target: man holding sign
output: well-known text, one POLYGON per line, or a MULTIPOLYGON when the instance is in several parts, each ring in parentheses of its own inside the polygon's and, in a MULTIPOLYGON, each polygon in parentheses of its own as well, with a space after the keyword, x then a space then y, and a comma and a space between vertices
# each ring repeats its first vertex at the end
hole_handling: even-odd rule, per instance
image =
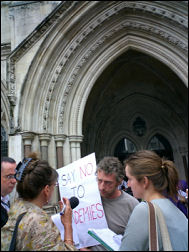
POLYGON ((95 154, 93 153, 72 163, 64 167, 57 170, 59 174, 59 178, 58 180, 59 184, 60 196, 68 198, 75 197, 79 198, 79 205, 73 209, 73 228, 75 228, 78 236, 79 242, 79 246, 76 248, 82 248, 96 245, 99 243, 88 234, 88 228, 108 228, 107 224, 98 187, 96 180, 96 163, 95 154))

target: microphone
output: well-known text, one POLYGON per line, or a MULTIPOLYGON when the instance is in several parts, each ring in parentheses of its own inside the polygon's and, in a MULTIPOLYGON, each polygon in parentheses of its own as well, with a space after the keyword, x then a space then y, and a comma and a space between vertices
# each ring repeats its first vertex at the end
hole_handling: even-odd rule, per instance
POLYGON ((69 199, 71 208, 73 209, 79 205, 79 199, 78 198, 73 196, 74 197, 72 197, 69 199))
MULTIPOLYGON (((73 196, 74 197, 72 197, 69 199, 71 208, 73 209, 79 205, 79 199, 78 198, 73 196)), ((66 205, 64 205, 62 211, 61 210, 60 215, 63 215, 66 207, 66 205)))

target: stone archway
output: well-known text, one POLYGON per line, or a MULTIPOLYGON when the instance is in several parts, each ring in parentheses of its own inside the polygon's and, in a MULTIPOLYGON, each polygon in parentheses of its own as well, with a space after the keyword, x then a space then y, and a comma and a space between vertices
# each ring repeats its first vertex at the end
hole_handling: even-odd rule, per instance
POLYGON ((112 2, 108 3, 92 2, 83 4, 83 3, 70 7, 69 11, 74 13, 77 8, 81 8, 80 17, 75 14, 75 18, 69 26, 64 26, 64 13, 59 17, 59 21, 51 31, 41 45, 31 65, 26 79, 22 88, 22 95, 20 105, 20 112, 27 112, 32 113, 37 111, 37 115, 38 121, 32 122, 29 116, 27 120, 20 118, 21 127, 26 130, 43 131, 60 134, 64 133, 69 135, 82 134, 81 123, 82 115, 86 100, 96 80, 109 64, 126 51, 131 49, 143 52, 161 61, 176 73, 183 82, 187 85, 187 63, 184 56, 187 49, 185 35, 181 40, 173 24, 178 24, 178 31, 184 35, 184 30, 187 24, 180 13, 174 16, 170 16, 171 5, 162 6, 157 3, 149 2, 144 4, 132 2, 112 2), (165 24, 160 26, 158 16, 167 17, 165 24), (175 45, 180 53, 175 55, 175 45), (85 20, 81 30, 80 22, 85 20), (68 38, 72 35, 72 39, 68 42, 68 38), (68 114, 72 114, 71 118, 67 117, 68 114), (81 98, 75 99, 76 95, 81 98), (42 58, 37 56, 42 54, 42 58), (53 115, 58 113, 58 117, 53 115), (144 14, 148 16, 147 20, 144 14), (66 109, 69 113, 65 113, 66 109), (75 110, 76 107, 80 109, 75 110))
MULTIPOLYGON (((56 168, 61 167, 93 151, 97 152, 97 159, 104 155, 109 154, 113 155, 117 140, 128 136, 139 147, 147 145, 149 139, 157 132, 162 132, 169 137, 169 141, 174 148, 173 152, 176 156, 176 162, 181 171, 183 178, 183 159, 187 167, 187 115, 186 88, 188 84, 188 53, 188 16, 187 5, 185 1, 148 1, 144 2, 134 1, 61 1, 55 10, 51 13, 11 52, 6 53, 6 63, 4 69, 7 73, 7 88, 2 91, 3 108, 2 112, 5 128, 12 130, 9 138, 10 154, 19 162, 25 154, 32 149, 37 151, 44 150, 42 156, 49 160, 50 165, 56 168), (143 80, 141 87, 145 87, 145 95, 142 91, 121 96, 119 90, 124 86, 120 81, 118 86, 111 84, 106 73, 107 69, 116 75, 115 66, 121 67, 121 63, 126 59, 122 55, 138 56, 137 65, 143 57, 151 62, 158 61, 155 67, 143 61, 141 66, 144 71, 154 77, 157 69, 161 75, 158 83, 150 82, 151 86, 158 93, 158 98, 150 96, 146 89, 147 85, 143 80), (147 127, 147 131, 143 138, 137 137, 132 131, 132 126, 138 116, 144 119, 147 127), (98 95, 101 86, 104 92, 107 91, 110 103, 102 103, 103 98, 98 95), (167 67, 171 77, 165 78, 163 69, 167 67), (112 91, 103 89, 100 82, 104 83, 104 87, 113 87, 112 91), (143 111, 133 111, 132 107, 136 107, 136 103, 143 111), (168 98, 169 102, 161 101, 161 95, 168 98), (161 111, 161 114, 150 112, 150 106, 155 111, 161 111), (116 114, 121 115, 116 119, 122 127, 115 123, 116 114), (150 122, 156 122, 159 117, 158 123, 150 124, 150 122), (111 108, 112 115, 107 112, 111 108), (127 107, 127 114, 123 113, 127 107)), ((132 83, 130 78, 124 78, 130 81, 130 92, 136 88, 137 82, 132 83)), ((12 17, 12 25, 16 21, 12 17)))
MULTIPOLYGON (((162 83, 164 83, 167 91, 178 90, 181 96, 185 93, 187 82, 187 59, 186 55, 187 47, 187 40, 185 34, 187 26, 184 17, 181 21, 182 13, 178 13, 175 17, 170 15, 171 5, 165 6, 150 2, 143 4, 134 2, 117 2, 112 1, 108 3, 91 1, 87 3, 80 3, 69 8, 68 12, 73 15, 66 15, 62 12, 58 20, 50 30, 44 40, 39 42, 40 46, 37 51, 35 47, 35 56, 29 67, 21 89, 21 96, 16 109, 19 123, 22 130, 33 132, 37 135, 41 134, 46 138, 41 140, 49 143, 49 153, 53 153, 52 157, 55 164, 55 141, 62 136, 62 141, 65 163, 69 163, 80 157, 80 143, 84 135, 84 146, 87 138, 91 146, 90 150, 82 151, 82 156, 99 144, 106 154, 109 149, 108 143, 111 129, 104 140, 104 128, 98 127, 92 122, 97 133, 96 141, 88 132, 85 123, 89 121, 90 114, 95 115, 92 109, 92 113, 86 112, 88 107, 93 107, 93 103, 89 102, 95 94, 95 90, 107 69, 113 70, 116 63, 119 68, 125 59, 122 55, 133 56, 137 64, 143 59, 141 66, 153 78, 157 73, 153 65, 145 64, 144 59, 155 63, 161 74, 161 68, 168 69, 171 76, 168 82, 173 79, 173 87, 169 86, 165 76, 159 79, 161 85, 157 86, 153 83, 152 87, 156 89, 158 94, 165 91, 162 83), (179 83, 179 91, 174 83, 175 78, 179 83), (163 22, 158 17, 166 17, 163 22), (79 15, 75 10, 80 9, 79 15), (174 31, 177 24, 178 30, 174 31), (32 119, 35 114, 35 120, 32 119)), ((120 109, 126 105, 130 107, 135 103, 132 97, 133 86, 130 82, 130 98, 117 96, 118 87, 114 86, 115 95, 110 92, 109 96, 114 105, 118 103, 120 109)), ((156 98, 151 97, 143 80, 142 86, 146 91, 145 95, 141 92, 137 93, 138 105, 141 101, 150 99, 157 106, 156 98)), ((105 119, 102 115, 100 118, 102 126, 108 118, 110 124, 114 121, 112 116, 105 119)), ((135 120, 132 109, 128 114, 128 121, 135 120)), ((174 109, 169 110, 168 105, 162 102, 161 107, 165 104, 167 110, 174 113, 174 109)), ((179 98, 179 109, 182 113, 183 109, 179 98)), ((109 110, 109 104, 105 102, 105 110, 109 110)), ((181 127, 183 139, 185 135, 185 129, 181 127)), ((182 116, 185 128, 185 111, 182 116)), ((115 106, 112 106, 112 112, 116 113, 115 106)), ((179 115, 176 122, 181 125, 179 115)), ((36 146, 40 139, 35 139, 36 146)), ((136 90, 137 82, 133 83, 136 90)), ((121 82, 120 87, 125 87, 121 82)), ((147 108, 147 103, 142 106, 147 108)), ((169 98, 173 100, 173 95, 169 98)), ((151 113, 152 117, 156 117, 151 113)))
MULTIPOLYGON (((83 128, 84 140, 82 144, 82 155, 84 156, 94 151, 97 156, 97 160, 106 155, 114 155, 113 151, 120 138, 121 131, 121 139, 126 137, 132 139, 136 145, 137 149, 146 148, 150 136, 155 129, 161 131, 161 129, 171 138, 174 143, 174 153, 178 152, 179 146, 186 144, 184 137, 186 133, 183 122, 187 117, 186 113, 182 120, 176 111, 186 111, 187 97, 186 93, 187 89, 181 80, 166 66, 162 63, 146 54, 132 50, 128 50, 112 62, 103 72, 96 82, 88 98, 85 108, 83 120, 83 128), (139 116, 144 119, 146 126, 146 130, 144 135, 137 134, 133 129, 133 125, 139 116), (182 92, 182 99, 179 98, 178 93, 182 92), (176 99, 177 103, 176 108, 174 103, 176 99), (177 126, 180 130, 175 130, 177 126)), ((183 167, 182 162, 178 161, 179 157, 175 157, 178 167, 183 167)), ((182 172, 183 173, 183 168, 179 168, 182 172)))

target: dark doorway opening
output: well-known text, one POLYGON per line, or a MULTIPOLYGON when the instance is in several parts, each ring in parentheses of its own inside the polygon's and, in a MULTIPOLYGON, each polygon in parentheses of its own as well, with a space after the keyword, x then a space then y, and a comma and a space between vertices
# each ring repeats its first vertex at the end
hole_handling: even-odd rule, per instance
POLYGON ((159 134, 157 134, 153 136, 149 142, 147 149, 155 151, 160 157, 164 157, 169 160, 174 161, 173 152, 171 146, 166 138, 159 134))
POLYGON ((116 157, 123 163, 125 159, 127 159, 132 153, 136 152, 136 147, 134 143, 128 139, 126 138, 124 138, 120 140, 116 146, 114 153, 115 158, 116 157))

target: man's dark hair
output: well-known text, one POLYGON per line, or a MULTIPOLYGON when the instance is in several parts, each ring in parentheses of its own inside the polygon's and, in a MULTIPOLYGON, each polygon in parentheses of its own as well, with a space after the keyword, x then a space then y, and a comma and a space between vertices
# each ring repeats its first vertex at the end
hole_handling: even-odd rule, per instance
POLYGON ((8 157, 1 157, 1 171, 2 169, 2 163, 9 163, 13 164, 17 162, 12 158, 8 157))
POLYGON ((17 162, 12 158, 8 157, 1 157, 1 165, 2 163, 2 162, 15 163, 17 162))

